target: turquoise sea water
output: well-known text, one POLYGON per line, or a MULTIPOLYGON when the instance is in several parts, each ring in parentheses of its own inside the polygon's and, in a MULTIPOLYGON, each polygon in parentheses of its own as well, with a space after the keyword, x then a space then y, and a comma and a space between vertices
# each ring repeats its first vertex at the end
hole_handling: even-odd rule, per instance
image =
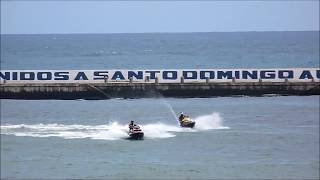
MULTIPOLYGON (((194 98, 165 98, 90 100, 1 100, 1 179, 65 179, 70 178, 79 179, 224 179, 319 179, 319 96, 281 96, 247 97, 238 97, 194 98), (138 121, 145 133, 145 141, 127 141, 127 122, 131 120, 138 121), (182 111, 191 116, 196 122, 196 129, 182 129, 177 125, 176 116, 182 111)), ((203 33, 169 34, 49 35, 1 35, 1 69, 113 69, 210 68, 256 68, 299 67, 319 67, 319 32, 253 32, 249 33, 203 33)))

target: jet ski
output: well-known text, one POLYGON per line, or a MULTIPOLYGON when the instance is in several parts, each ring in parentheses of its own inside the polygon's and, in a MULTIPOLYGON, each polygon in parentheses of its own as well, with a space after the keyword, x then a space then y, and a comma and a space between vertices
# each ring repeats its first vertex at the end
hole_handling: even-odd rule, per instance
POLYGON ((144 134, 140 127, 138 125, 134 125, 132 129, 130 129, 128 133, 129 137, 128 139, 135 140, 143 140, 144 134))
POLYGON ((179 120, 180 124, 181 127, 185 127, 192 128, 195 126, 195 122, 191 120, 189 116, 185 116, 181 119, 183 120, 179 120))

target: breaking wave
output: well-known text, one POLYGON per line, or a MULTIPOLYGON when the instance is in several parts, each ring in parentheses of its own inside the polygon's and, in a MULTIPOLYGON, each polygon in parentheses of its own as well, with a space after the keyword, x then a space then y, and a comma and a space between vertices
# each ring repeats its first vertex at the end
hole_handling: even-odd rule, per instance
MULTIPOLYGON (((31 125, 21 124, 15 125, 7 124, 1 126, 1 134, 8 135, 22 136, 37 137, 60 137, 66 139, 80 139, 85 138, 107 140, 115 140, 127 138, 128 136, 127 132, 128 128, 127 124, 121 124, 118 122, 110 122, 109 124, 103 125, 81 125, 73 124, 75 125, 55 124, 35 124, 31 125)), ((181 132, 195 132, 216 129, 228 129, 229 127, 222 126, 222 119, 218 113, 213 113, 209 115, 199 116, 193 120, 197 122, 194 129, 186 128, 182 128, 177 125, 173 125, 165 124, 160 122, 148 124, 143 125, 142 123, 140 126, 145 134, 145 138, 149 139, 158 138, 167 138, 176 136, 176 133, 181 132)))

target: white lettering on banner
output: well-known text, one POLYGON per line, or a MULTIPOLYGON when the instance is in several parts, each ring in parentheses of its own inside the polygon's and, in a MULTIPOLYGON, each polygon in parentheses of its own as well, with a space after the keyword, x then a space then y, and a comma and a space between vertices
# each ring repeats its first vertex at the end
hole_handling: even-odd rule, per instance
POLYGON ((103 83, 107 82, 118 83, 128 83, 131 78, 133 83, 153 83, 157 77, 159 83, 179 83, 183 77, 185 83, 189 83, 206 82, 207 78, 211 82, 230 82, 234 80, 237 82, 257 82, 260 80, 268 82, 283 82, 286 80, 293 82, 320 81, 320 68, 285 68, 281 69, 184 69, 186 70, 181 69, 173 70, 175 69, 163 70, 0 70, 0 84, 7 83, 103 83))

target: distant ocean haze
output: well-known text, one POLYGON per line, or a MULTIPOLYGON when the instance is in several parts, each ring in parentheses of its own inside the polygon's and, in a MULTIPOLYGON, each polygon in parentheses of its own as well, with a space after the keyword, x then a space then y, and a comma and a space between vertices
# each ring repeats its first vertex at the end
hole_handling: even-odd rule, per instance
POLYGON ((306 32, 253 32, 199 33, 152 33, 130 34, 55 34, 33 35, 1 35, 1 69, 32 69, 54 69, 58 70, 65 69, 174 69, 217 68, 276 68, 319 67, 319 31, 308 31, 306 32))

